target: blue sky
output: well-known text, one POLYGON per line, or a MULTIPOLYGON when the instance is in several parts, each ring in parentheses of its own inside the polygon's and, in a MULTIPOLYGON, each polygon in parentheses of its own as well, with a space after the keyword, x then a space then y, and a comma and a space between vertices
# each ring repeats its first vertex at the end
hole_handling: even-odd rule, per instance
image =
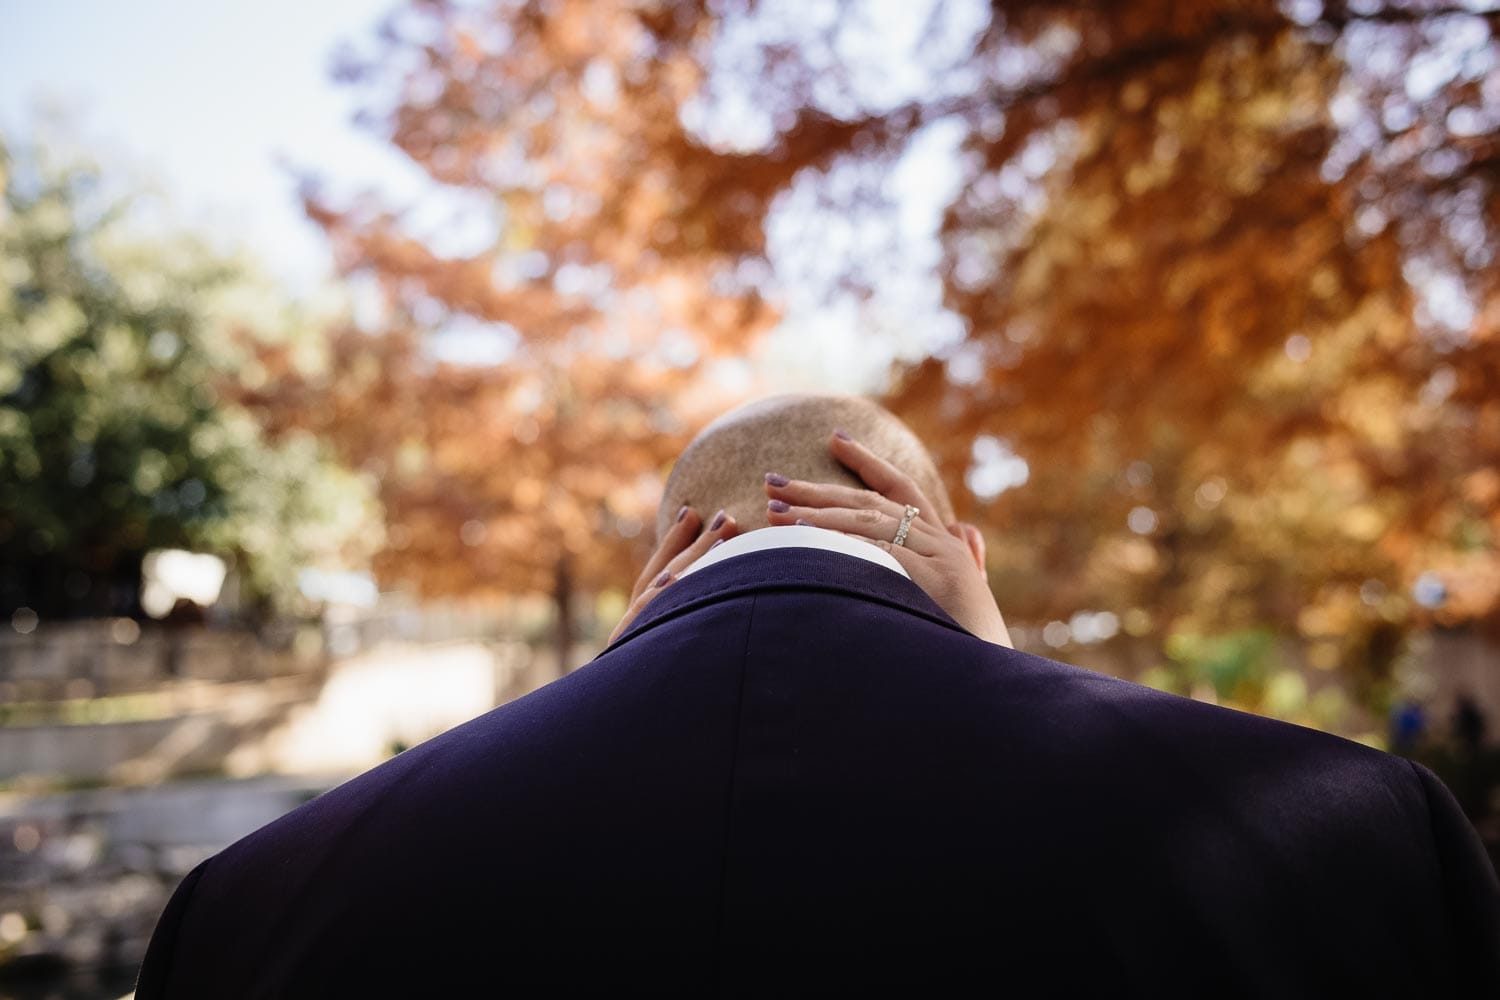
POLYGON ((113 169, 127 165, 142 177, 161 181, 183 220, 219 235, 229 247, 241 241, 262 258, 270 271, 295 288, 308 289, 329 273, 331 257, 320 232, 303 218, 296 202, 294 179, 281 162, 335 176, 344 184, 371 185, 399 193, 416 190, 418 173, 397 154, 350 123, 355 94, 332 83, 328 72, 333 51, 341 41, 363 41, 391 5, 390 0, 259 0, 253 3, 189 2, 185 0, 0 0, 0 133, 22 135, 38 102, 61 102, 72 113, 82 140, 113 169))

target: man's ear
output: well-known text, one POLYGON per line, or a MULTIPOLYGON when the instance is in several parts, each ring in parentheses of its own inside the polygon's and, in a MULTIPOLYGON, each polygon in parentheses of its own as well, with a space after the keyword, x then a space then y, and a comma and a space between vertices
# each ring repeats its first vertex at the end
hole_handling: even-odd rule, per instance
POLYGON ((975 526, 966 522, 957 521, 948 526, 948 531, 966 543, 977 567, 982 573, 986 571, 986 547, 984 537, 981 531, 975 526))

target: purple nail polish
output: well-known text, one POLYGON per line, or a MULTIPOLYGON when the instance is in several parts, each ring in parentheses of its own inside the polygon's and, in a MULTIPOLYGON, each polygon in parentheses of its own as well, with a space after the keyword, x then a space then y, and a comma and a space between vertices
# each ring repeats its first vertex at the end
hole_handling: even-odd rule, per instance
POLYGON ((835 436, 845 440, 852 440, 852 438, 848 432, 840 428, 834 431, 835 436))
POLYGON ((813 526, 810 522, 802 518, 797 518, 795 522, 797 525, 808 526, 813 526))
POLYGON ((773 472, 768 472, 764 474, 766 482, 773 486, 780 487, 786 487, 789 483, 789 478, 773 472))
POLYGON ((656 579, 653 584, 654 587, 660 587, 666 584, 670 577, 670 572, 664 570, 656 579))
POLYGON ((790 509, 790 505, 779 499, 771 499, 768 504, 768 508, 772 511, 780 513, 784 513, 790 509))
POLYGON ((727 539, 720 538, 712 543, 709 548, 709 551, 711 551, 724 543, 727 539))
POLYGON ((676 521, 680 523, 686 515, 689 509, 687 505, 683 505, 679 511, 676 521))
POLYGON ((721 509, 717 513, 709 527, 709 531, 720 529, 726 518, 725 512, 721 509))

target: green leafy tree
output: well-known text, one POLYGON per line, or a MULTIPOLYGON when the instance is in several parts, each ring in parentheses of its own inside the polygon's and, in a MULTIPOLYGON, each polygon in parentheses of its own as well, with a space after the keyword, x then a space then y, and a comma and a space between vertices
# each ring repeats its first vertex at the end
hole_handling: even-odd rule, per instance
POLYGON ((221 554, 236 564, 252 599, 270 608, 293 597, 297 568, 313 559, 353 555, 350 541, 369 520, 369 492, 359 479, 329 463, 317 442, 305 434, 269 445, 251 413, 225 399, 234 385, 257 374, 241 363, 248 355, 246 330, 262 323, 264 335, 287 337, 294 309, 265 311, 275 292, 255 287, 253 268, 185 234, 145 237, 135 211, 141 199, 110 194, 102 171, 84 160, 54 155, 42 144, 0 143, 0 568, 0 615, 25 607, 45 618, 138 613, 142 559, 150 549, 178 547, 221 554), (246 316, 245 302, 256 302, 262 317, 246 316))

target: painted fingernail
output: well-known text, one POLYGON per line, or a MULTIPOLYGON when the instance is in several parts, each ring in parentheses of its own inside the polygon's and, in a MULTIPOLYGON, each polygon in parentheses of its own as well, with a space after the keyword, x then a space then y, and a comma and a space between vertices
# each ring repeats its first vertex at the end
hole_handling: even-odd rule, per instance
POLYGON ((797 518, 795 522, 798 525, 809 526, 813 526, 810 522, 802 518, 797 518))
POLYGON ((676 521, 680 523, 686 515, 689 509, 688 505, 683 505, 679 511, 676 521))
POLYGON ((726 518, 726 513, 722 510, 718 511, 711 524, 709 530, 717 530, 724 522, 726 518))
POLYGON ((666 584, 670 578, 670 571, 664 571, 655 579, 653 586, 656 587, 660 587, 666 584))
POLYGON ((852 438, 848 432, 840 428, 834 431, 835 436, 845 440, 852 440, 852 438))
POLYGON ((720 538, 711 544, 708 551, 711 551, 715 548, 724 543, 727 539, 720 538))
POLYGON ((784 501, 777 499, 773 499, 768 502, 768 507, 771 511, 778 512, 785 512, 790 509, 790 505, 784 501))
POLYGON ((777 487, 786 487, 789 483, 789 478, 773 472, 768 472, 764 474, 766 482, 777 487))

